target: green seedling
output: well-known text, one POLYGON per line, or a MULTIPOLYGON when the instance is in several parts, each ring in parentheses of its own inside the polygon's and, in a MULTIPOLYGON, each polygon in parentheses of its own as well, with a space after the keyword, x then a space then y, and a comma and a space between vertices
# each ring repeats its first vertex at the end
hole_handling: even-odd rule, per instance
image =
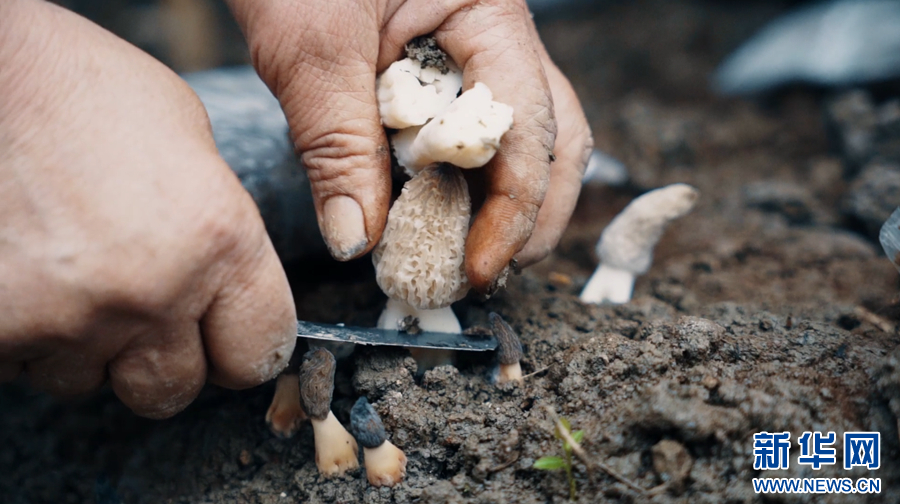
MULTIPOLYGON (((576 483, 572 471, 572 464, 573 452, 572 447, 559 432, 559 428, 554 428, 554 437, 562 442, 564 456, 545 456, 538 459, 533 463, 533 468, 541 470, 553 471, 564 469, 566 473, 569 484, 569 496, 571 501, 577 500, 577 492, 576 483)), ((559 422, 566 431, 576 443, 581 443, 584 436, 584 431, 580 430, 572 432, 570 422, 565 418, 561 418, 559 422)))

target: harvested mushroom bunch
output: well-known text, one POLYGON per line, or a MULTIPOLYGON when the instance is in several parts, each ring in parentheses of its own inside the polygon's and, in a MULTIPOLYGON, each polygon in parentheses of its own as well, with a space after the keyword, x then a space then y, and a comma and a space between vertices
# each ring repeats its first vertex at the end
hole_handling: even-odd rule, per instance
POLYGON ((460 324, 450 308, 451 304, 465 296, 469 288, 465 270, 465 245, 471 214, 471 204, 467 184, 460 169, 478 168, 488 163, 497 151, 502 137, 512 126, 514 112, 510 106, 496 102, 487 86, 480 82, 460 95, 462 76, 457 66, 439 49, 431 38, 416 40, 407 46, 408 57, 393 64, 378 77, 377 92, 382 122, 388 131, 395 158, 411 177, 390 209, 384 233, 373 254, 378 284, 390 299, 379 320, 379 328, 398 329, 402 320, 415 317, 421 330, 441 332, 460 332, 460 324))
POLYGON ((580 294, 581 301, 588 303, 609 302, 615 304, 627 303, 631 298, 636 277, 647 272, 652 264, 653 250, 669 223, 689 213, 693 208, 699 195, 698 190, 690 185, 679 183, 650 191, 631 202, 603 231, 596 250, 601 262, 580 294))

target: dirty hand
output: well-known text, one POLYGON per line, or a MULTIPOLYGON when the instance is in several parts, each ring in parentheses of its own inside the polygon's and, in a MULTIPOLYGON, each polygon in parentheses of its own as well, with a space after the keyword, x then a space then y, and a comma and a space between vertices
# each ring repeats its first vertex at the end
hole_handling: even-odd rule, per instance
POLYGON ((280 100, 289 122, 294 142, 309 172, 321 229, 333 255, 342 261, 361 255, 378 243, 384 227, 390 199, 390 155, 376 104, 375 76, 402 56, 405 42, 430 32, 464 71, 464 90, 479 81, 488 85, 496 100, 514 107, 514 129, 505 135, 500 151, 486 169, 486 200, 470 230, 466 248, 466 270, 473 287, 485 292, 514 256, 522 266, 544 258, 557 243, 575 205, 591 144, 590 131, 577 97, 566 79, 549 59, 523 0, 462 0, 446 2, 427 0, 228 0, 231 8, 246 34, 257 70, 280 100), (551 150, 557 159, 551 163, 551 150))
POLYGON ((138 414, 159 418, 175 414, 195 398, 207 379, 235 389, 255 385, 273 377, 287 364, 295 342, 295 311, 289 286, 254 203, 216 151, 206 114, 199 100, 180 78, 150 57, 89 22, 50 3, 22 0, 0 2, 0 173, 0 382, 24 372, 36 387, 58 394, 77 394, 97 388, 108 379, 117 395, 138 414))

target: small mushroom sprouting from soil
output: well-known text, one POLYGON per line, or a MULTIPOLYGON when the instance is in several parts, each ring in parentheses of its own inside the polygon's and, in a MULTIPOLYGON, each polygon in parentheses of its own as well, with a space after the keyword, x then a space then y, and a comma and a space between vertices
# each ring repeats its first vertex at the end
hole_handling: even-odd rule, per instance
POLYGON ((510 325, 497 313, 491 312, 489 316, 492 332, 498 342, 497 356, 498 358, 498 365, 494 375, 494 381, 498 384, 510 382, 514 381, 520 383, 524 381, 520 364, 520 361, 523 355, 521 344, 517 335, 510 325))
POLYGON ((364 456, 364 463, 368 481, 374 486, 393 486, 400 482, 406 474, 407 459, 404 452, 387 440, 384 426, 376 411, 369 403, 366 397, 360 397, 351 410, 350 417, 351 429, 359 444, 363 446, 364 456))
POLYGON ((265 420, 270 430, 277 436, 281 438, 292 438, 299 429, 302 423, 307 417, 300 403, 300 390, 299 377, 297 369, 289 369, 278 376, 274 396, 266 415, 265 420))
POLYGON ((627 303, 631 298, 636 276, 646 273, 652 264, 653 250, 669 222, 688 214, 693 208, 699 195, 698 190, 690 185, 679 183, 651 191, 635 199, 605 228, 597 245, 597 252, 601 262, 579 295, 582 302, 599 303, 606 301, 616 304, 627 303))
POLYGON ((304 354, 299 373, 300 395, 301 404, 311 421, 314 432, 316 464, 320 473, 326 477, 336 476, 358 467, 358 447, 354 438, 337 419, 331 410, 331 403, 334 385, 335 357, 325 348, 315 348, 304 354))

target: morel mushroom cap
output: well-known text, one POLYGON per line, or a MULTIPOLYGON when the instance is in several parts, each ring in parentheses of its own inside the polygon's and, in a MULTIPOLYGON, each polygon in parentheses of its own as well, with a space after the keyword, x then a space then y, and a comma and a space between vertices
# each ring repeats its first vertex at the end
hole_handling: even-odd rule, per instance
POLYGON ((490 312, 489 317, 493 334, 498 339, 498 360, 500 364, 509 365, 519 363, 523 355, 521 344, 519 339, 512 327, 499 315, 494 312, 490 312))
POLYGON ((464 253, 471 211, 467 185, 459 169, 448 165, 435 165, 427 168, 406 183, 400 195, 391 208, 382 238, 373 254, 377 283, 388 296, 419 309, 436 309, 448 306, 466 295, 469 285, 465 272, 464 253))
POLYGON ((647 272, 652 262, 653 249, 670 222, 687 214, 692 210, 699 195, 698 190, 688 184, 678 183, 651 191, 635 199, 605 227, 597 246, 597 252, 603 264, 639 275, 647 272))
POLYGON ((300 394, 300 399, 302 407, 309 417, 313 419, 323 420, 328 416, 333 394, 335 367, 335 357, 325 349, 320 347, 308 351, 303 357, 299 372, 300 394))
POLYGON ((351 409, 350 416, 351 431, 359 443, 365 448, 375 448, 381 445, 386 439, 386 434, 384 426, 380 418, 377 413, 368 401, 366 397, 360 397, 351 409))

